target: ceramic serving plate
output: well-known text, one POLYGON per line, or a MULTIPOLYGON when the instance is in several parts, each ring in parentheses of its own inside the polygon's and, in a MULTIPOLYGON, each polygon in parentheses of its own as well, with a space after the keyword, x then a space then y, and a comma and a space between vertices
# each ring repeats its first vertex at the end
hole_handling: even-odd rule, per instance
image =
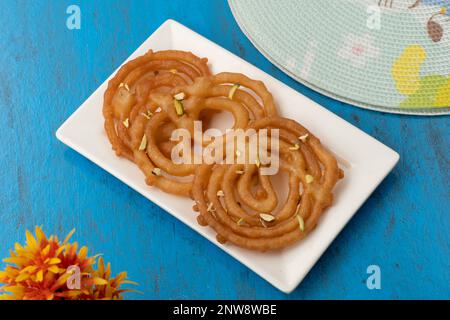
POLYGON ((316 229, 303 241, 282 251, 270 253, 258 253, 239 248, 230 244, 220 245, 215 238, 215 233, 210 228, 198 226, 195 214, 185 210, 193 205, 192 200, 167 194, 146 185, 144 177, 137 166, 126 160, 115 156, 103 128, 104 121, 102 114, 103 94, 107 87, 107 80, 72 114, 56 132, 58 139, 104 169, 199 233, 255 272, 283 292, 289 293, 295 289, 326 249, 369 196, 391 170, 399 160, 399 155, 394 151, 319 105, 262 71, 238 57, 173 20, 168 20, 155 31, 125 62, 143 54, 150 49, 157 50, 173 49, 190 51, 199 56, 208 58, 214 73, 225 71, 244 73, 252 78, 262 80, 273 94, 282 115, 298 121, 311 130, 337 157, 341 167, 345 172, 345 179, 339 182, 335 190, 335 204, 325 212, 316 229))

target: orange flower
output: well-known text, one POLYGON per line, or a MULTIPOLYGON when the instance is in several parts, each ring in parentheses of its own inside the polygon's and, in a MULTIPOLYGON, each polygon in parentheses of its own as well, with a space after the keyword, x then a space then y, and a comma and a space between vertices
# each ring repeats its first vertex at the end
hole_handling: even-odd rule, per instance
POLYGON ((111 278, 110 264, 105 268, 103 260, 98 258, 97 269, 93 269, 98 256, 88 257, 88 247, 83 247, 78 250, 78 243, 67 243, 75 230, 71 231, 61 243, 56 236, 46 237, 41 228, 36 227, 35 231, 36 237, 30 232, 26 230, 26 245, 15 244, 15 250, 10 252, 10 257, 2 260, 8 264, 4 270, 0 272, 0 284, 5 284, 0 289, 0 299, 25 300, 90 299, 123 299, 122 293, 129 291, 121 288, 122 284, 137 284, 127 280, 126 272, 119 273, 115 278, 111 278), (74 275, 68 271, 70 267, 77 267, 80 272, 80 289, 69 289, 67 282, 74 275))

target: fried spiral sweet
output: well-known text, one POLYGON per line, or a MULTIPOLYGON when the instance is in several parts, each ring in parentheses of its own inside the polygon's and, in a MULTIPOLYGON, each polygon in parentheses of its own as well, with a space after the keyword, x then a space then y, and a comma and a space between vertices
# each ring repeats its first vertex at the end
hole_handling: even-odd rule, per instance
POLYGON ((148 96, 153 91, 166 92, 176 86, 191 84, 197 77, 211 75, 205 58, 199 58, 189 52, 170 50, 155 52, 151 51, 125 64, 109 82, 108 87, 104 95, 103 113, 105 120, 105 130, 114 150, 118 156, 124 156, 130 160, 134 160, 131 144, 127 135, 127 127, 134 125, 134 121, 139 114, 153 112, 156 108, 149 103, 148 96))
MULTIPOLYGON (((323 147, 316 137, 296 121, 280 117, 272 95, 263 83, 238 73, 224 72, 211 76, 206 58, 200 58, 189 52, 167 50, 156 52, 151 51, 125 64, 110 81, 104 96, 103 113, 105 120, 105 130, 115 153, 134 162, 145 175, 146 183, 168 193, 191 198, 195 201, 194 210, 199 213, 197 219, 200 224, 214 229, 221 243, 229 242, 249 250, 266 251, 282 249, 302 239, 312 231, 326 208, 333 203, 333 187, 343 175, 333 155, 323 147), (277 130, 276 145, 271 143, 263 146, 267 154, 277 154, 278 175, 287 175, 288 192, 282 200, 271 177, 262 173, 271 163, 248 158, 250 152, 247 145, 244 154, 247 161, 230 163, 228 156, 235 160, 242 156, 229 149, 229 132, 202 140, 200 146, 204 148, 219 147, 220 151, 213 164, 204 164, 195 162, 179 163, 174 161, 173 152, 179 146, 173 139, 175 130, 180 129, 189 134, 189 142, 195 142, 197 120, 203 124, 201 134, 211 127, 213 116, 219 112, 229 112, 235 121, 230 129, 252 132, 253 136, 245 136, 243 141, 247 142, 260 133, 277 130), (217 141, 224 141, 221 146, 217 141)), ((182 150, 183 155, 194 155, 194 143, 182 150)), ((233 144, 238 140, 231 134, 233 144)), ((263 145, 258 139, 259 148, 263 145)))
POLYGON ((332 190, 342 174, 333 155, 322 146, 319 140, 302 126, 293 120, 276 117, 255 120, 249 127, 258 130, 265 128, 278 128, 280 132, 280 170, 289 174, 289 190, 285 203, 277 210, 279 206, 277 196, 268 177, 260 175, 258 166, 252 163, 242 164, 226 164, 204 165, 197 168, 194 181, 193 196, 200 214, 198 220, 201 225, 208 225, 216 231, 218 240, 223 243, 228 241, 238 246, 253 250, 264 251, 281 249, 305 237, 316 225, 325 208, 331 205, 333 199, 332 190), (252 179, 258 178, 256 192, 251 191, 252 179))
POLYGON ((272 96, 262 82, 251 79, 241 74, 224 73, 214 76, 196 78, 193 84, 175 87, 168 92, 154 91, 149 94, 152 116, 148 120, 141 107, 139 116, 132 120, 134 124, 129 131, 130 140, 129 144, 133 154, 133 159, 145 174, 147 183, 157 187, 167 192, 179 195, 190 196, 192 185, 192 179, 182 181, 173 179, 173 176, 186 178, 192 176, 195 172, 196 164, 174 164, 170 156, 170 152, 174 144, 168 142, 170 131, 165 135, 161 128, 186 129, 194 136, 194 121, 207 121, 212 111, 229 111, 235 119, 233 129, 246 129, 251 119, 261 119, 267 115, 276 115, 276 110, 272 96), (144 134, 147 140, 145 150, 138 150, 144 134), (239 81, 239 86, 248 90, 252 93, 236 88, 231 97, 230 93, 235 87, 234 81, 239 81), (182 114, 177 113, 174 103, 180 103, 183 107, 182 114), (162 136, 166 143, 164 152, 158 143, 162 136), (182 94, 183 98, 181 102, 173 97, 182 94), (155 169, 163 171, 166 175, 155 174, 155 169), (156 105, 162 110, 155 112, 156 105))
POLYGON ((150 100, 156 105, 160 106, 178 128, 183 128, 192 133, 195 120, 204 120, 201 115, 205 110, 222 111, 230 112, 233 116, 234 120, 234 124, 233 129, 246 128, 249 121, 277 115, 277 111, 271 94, 262 82, 248 78, 244 75, 235 73, 222 73, 208 77, 199 77, 190 85, 177 87, 171 90, 171 94, 156 92, 150 95, 150 100), (183 111, 182 115, 178 114, 176 108, 174 108, 174 100, 173 96, 177 94, 183 94, 182 105, 183 111))
MULTIPOLYGON (((192 84, 197 77, 209 76, 210 72, 205 58, 201 59, 189 52, 168 50, 156 52, 150 51, 146 54, 125 64, 110 82, 104 96, 103 112, 105 120, 105 130, 114 150, 118 156, 122 156, 136 163, 144 173, 148 184, 156 186, 167 192, 187 196, 191 189, 190 184, 182 181, 176 181, 163 177, 157 167, 148 156, 160 151, 166 156, 170 155, 170 151, 174 144, 170 142, 171 133, 175 127, 161 114, 152 119, 158 108, 148 97, 154 92, 165 93, 170 92, 174 87, 192 84), (159 129, 157 139, 151 133, 159 129)), ((169 172, 169 174, 180 175, 175 172, 169 172)), ((189 174, 193 175, 193 168, 189 174)))

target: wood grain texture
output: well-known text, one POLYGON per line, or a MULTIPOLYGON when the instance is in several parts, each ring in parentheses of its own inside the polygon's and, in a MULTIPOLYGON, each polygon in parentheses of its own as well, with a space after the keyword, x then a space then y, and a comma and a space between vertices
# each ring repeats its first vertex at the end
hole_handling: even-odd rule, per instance
POLYGON ((62 236, 75 227, 77 231, 73 239, 88 246, 94 252, 101 252, 112 265, 114 272, 126 270, 131 278, 140 284, 139 289, 143 294, 129 294, 127 298, 170 299, 184 298, 197 299, 300 299, 347 298, 373 299, 390 298, 450 298, 449 183, 449 117, 429 118, 386 114, 362 110, 320 95, 290 79, 265 59, 248 41, 237 26, 225 1, 166 1, 162 0, 104 1, 24 1, 1 0, 0 5, 1 32, 0 37, 0 126, 2 130, 0 156, 0 256, 5 257, 16 241, 24 242, 26 228, 42 225, 47 233, 55 233, 62 236), (297 290, 292 295, 284 295, 206 240, 98 167, 57 141, 53 134, 63 121, 167 18, 175 19, 238 55, 324 106, 399 152, 401 156, 400 163, 369 199, 320 260, 297 290), (382 272, 382 290, 369 291, 365 285, 367 265, 378 264, 382 272), (82 14, 82 30, 71 31, 66 28, 66 8, 71 4, 79 4, 82 14))

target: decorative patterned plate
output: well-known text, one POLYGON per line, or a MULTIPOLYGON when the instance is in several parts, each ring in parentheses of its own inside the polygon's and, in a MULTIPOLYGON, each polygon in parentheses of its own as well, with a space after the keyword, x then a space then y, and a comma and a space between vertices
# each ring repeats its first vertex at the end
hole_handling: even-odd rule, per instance
POLYGON ((388 112, 427 115, 450 114, 450 0, 278 0, 229 0, 229 4, 238 23, 243 31, 257 48, 270 60, 290 76, 311 88, 331 97, 360 107, 388 112))

